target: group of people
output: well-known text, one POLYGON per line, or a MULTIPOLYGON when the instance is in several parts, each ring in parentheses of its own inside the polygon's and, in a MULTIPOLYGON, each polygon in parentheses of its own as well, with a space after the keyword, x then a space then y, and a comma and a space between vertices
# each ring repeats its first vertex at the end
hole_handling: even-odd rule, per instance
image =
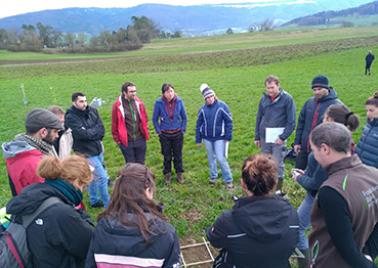
MULTIPOLYGON (((305 256, 299 259, 299 267, 350 267, 374 267, 373 259, 378 255, 376 232, 378 201, 378 92, 365 102, 368 120, 356 147, 350 133, 358 128, 359 118, 338 99, 326 76, 316 76, 311 83, 314 96, 305 103, 299 115, 294 147, 297 154, 296 167, 292 171, 292 178, 305 188, 307 194, 297 211, 284 197, 275 194, 277 189, 281 189, 284 178, 284 162, 286 141, 294 131, 296 124, 296 107, 292 96, 281 88, 279 79, 271 74, 265 81, 266 91, 260 101, 256 118, 255 145, 261 148, 262 153, 246 158, 241 171, 241 184, 245 197, 238 199, 232 209, 223 213, 206 232, 211 245, 223 249, 215 262, 216 267, 289 267, 288 259, 296 246, 305 256), (308 240, 305 230, 311 225, 312 230, 308 240)), ((137 86, 129 81, 121 86, 121 94, 112 107, 112 135, 127 163, 118 175, 111 198, 108 189, 109 178, 104 163, 104 148, 102 142, 105 132, 103 123, 96 109, 88 105, 85 94, 78 92, 72 94, 72 105, 66 112, 55 106, 45 109, 34 109, 26 115, 26 133, 17 135, 14 140, 2 145, 13 197, 6 210, 18 220, 36 210, 44 201, 52 196, 58 197, 61 202, 44 210, 27 230, 29 245, 35 267, 129 267, 180 267, 180 251, 178 239, 174 229, 166 220, 160 206, 154 201, 155 177, 144 164, 149 136, 147 113, 144 103, 136 96, 137 86), (90 206, 106 208, 99 216, 96 228, 85 212, 82 192, 88 186, 90 206)), ((199 87, 205 103, 199 110, 196 125, 196 144, 205 143, 210 171, 209 184, 215 184, 218 177, 217 161, 220 166, 226 189, 234 189, 232 173, 227 160, 228 144, 232 139, 232 117, 228 105, 218 99, 213 89, 204 83, 199 87)), ((164 180, 168 185, 172 180, 172 161, 178 183, 184 183, 182 156, 183 142, 187 119, 184 103, 175 93, 173 84, 163 83, 161 91, 162 95, 154 103, 153 124, 162 146, 164 180)))

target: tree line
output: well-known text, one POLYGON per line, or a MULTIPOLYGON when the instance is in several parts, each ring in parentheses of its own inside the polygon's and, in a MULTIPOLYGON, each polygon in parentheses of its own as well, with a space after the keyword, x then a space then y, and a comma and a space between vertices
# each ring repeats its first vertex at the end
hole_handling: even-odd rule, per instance
POLYGON ((94 37, 84 33, 63 33, 55 29, 51 26, 38 23, 36 25, 26 24, 22 25, 21 31, 17 32, 0 29, 0 49, 4 49, 12 51, 33 51, 38 52, 40 51, 56 53, 63 52, 79 53, 94 52, 101 52, 122 51, 140 49, 145 43, 149 43, 154 38, 177 38, 183 36, 179 30, 173 33, 162 31, 159 28, 152 20, 144 16, 139 17, 133 16, 129 25, 125 28, 120 28, 114 31, 104 31, 94 37))

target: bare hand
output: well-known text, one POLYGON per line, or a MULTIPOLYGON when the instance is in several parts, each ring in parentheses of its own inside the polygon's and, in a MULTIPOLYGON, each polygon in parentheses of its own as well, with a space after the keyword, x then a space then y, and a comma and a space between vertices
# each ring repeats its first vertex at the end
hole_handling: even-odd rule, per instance
POLYGON ((284 144, 284 141, 279 138, 275 141, 275 144, 281 145, 284 144))
POLYGON ((202 143, 198 143, 196 144, 198 149, 200 149, 202 147, 202 143))
POLYGON ((301 145, 300 144, 296 144, 295 146, 294 144, 294 152, 298 155, 300 153, 301 149, 301 145))
POLYGON ((298 180, 299 176, 300 176, 304 175, 304 171, 303 170, 294 168, 294 169, 291 170, 292 178, 296 180, 298 180))
POLYGON ((255 140, 254 143, 256 146, 256 147, 260 148, 261 146, 261 141, 259 140, 255 140))

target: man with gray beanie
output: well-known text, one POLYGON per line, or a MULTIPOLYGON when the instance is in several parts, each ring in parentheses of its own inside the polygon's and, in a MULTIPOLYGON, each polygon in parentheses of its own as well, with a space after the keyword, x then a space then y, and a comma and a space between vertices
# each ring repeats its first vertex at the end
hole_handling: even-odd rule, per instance
POLYGON ((57 116, 51 112, 45 109, 38 108, 32 110, 27 114, 25 123, 26 133, 17 135, 13 141, 2 144, 3 154, 6 161, 6 165, 11 189, 13 196, 14 196, 20 193, 22 189, 31 184, 43 182, 45 180, 37 176, 36 171, 41 158, 45 155, 57 156, 53 146, 54 141, 57 139, 59 130, 63 129, 63 126, 57 116))
POLYGON ((308 155, 310 151, 309 141, 308 141, 311 130, 322 122, 324 113, 329 106, 336 103, 341 103, 337 96, 336 91, 329 85, 329 81, 327 77, 322 75, 318 75, 312 79, 311 87, 313 92, 313 97, 307 100, 303 106, 299 115, 294 144, 294 150, 297 155, 296 160, 296 168, 304 170, 306 168, 308 155))
POLYGON ((318 162, 328 173, 328 178, 321 186, 313 205, 311 219, 312 231, 309 237, 310 246, 312 254, 312 267, 376 267, 373 262, 376 255, 377 238, 376 233, 378 218, 378 169, 363 164, 356 154, 352 154, 352 138, 350 130, 342 124, 334 123, 324 123, 314 128, 310 135, 310 144, 315 158, 318 162))

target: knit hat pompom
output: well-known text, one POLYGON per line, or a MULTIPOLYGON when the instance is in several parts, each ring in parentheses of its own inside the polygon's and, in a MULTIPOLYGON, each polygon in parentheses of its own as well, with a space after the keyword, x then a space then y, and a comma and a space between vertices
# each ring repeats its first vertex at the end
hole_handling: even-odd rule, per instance
POLYGON ((204 99, 206 100, 208 97, 215 96, 215 92, 207 85, 209 84, 204 83, 203 84, 202 83, 200 87, 200 91, 202 94, 204 99))

